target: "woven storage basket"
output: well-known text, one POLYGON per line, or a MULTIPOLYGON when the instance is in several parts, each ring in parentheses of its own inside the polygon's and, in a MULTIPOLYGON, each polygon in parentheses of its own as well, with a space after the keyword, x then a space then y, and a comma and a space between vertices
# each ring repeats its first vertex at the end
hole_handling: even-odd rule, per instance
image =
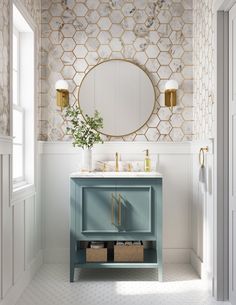
POLYGON ((86 262, 107 262, 107 248, 97 249, 90 248, 86 248, 86 262))
POLYGON ((143 245, 137 245, 123 246, 115 245, 114 248, 114 261, 117 262, 143 262, 144 260, 144 249, 143 245))

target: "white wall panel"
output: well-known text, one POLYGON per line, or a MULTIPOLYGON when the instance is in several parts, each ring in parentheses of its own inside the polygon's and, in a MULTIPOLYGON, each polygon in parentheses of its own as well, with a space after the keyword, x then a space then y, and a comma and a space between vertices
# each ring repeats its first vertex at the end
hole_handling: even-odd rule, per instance
POLYGON ((13 227, 12 208, 10 205, 10 172, 9 168, 10 160, 10 155, 2 155, 2 191, 3 189, 2 198, 2 297, 5 297, 8 291, 12 287, 13 281, 13 227))
POLYGON ((25 229, 24 205, 24 201, 20 201, 15 204, 13 208, 14 232, 13 236, 14 236, 14 282, 15 284, 24 271, 25 267, 25 241, 24 237, 25 229))
MULTIPOLYGON (((164 240, 164 247, 170 255, 166 255, 166 257, 172 257, 173 250, 190 250, 191 246, 191 214, 192 166, 191 143, 106 143, 95 147, 93 154, 93 158, 103 160, 114 160, 115 152, 118 151, 121 155, 121 160, 144 160, 145 156, 143 150, 149 147, 152 160, 158 160, 157 170, 164 174, 164 240)), ((78 170, 80 161, 80 150, 73 148, 71 143, 41 143, 42 161, 42 178, 41 182, 42 186, 43 216, 43 242, 45 262, 67 262, 69 257, 69 174, 78 170)))
POLYGON ((42 163, 43 172, 42 173, 42 199, 44 204, 43 209, 43 232, 44 246, 47 252, 52 250, 59 251, 69 248, 69 175, 78 168, 79 158, 76 154, 72 155, 58 155, 54 154, 52 155, 44 155, 42 163))
POLYGON ((195 256, 195 261, 198 260, 199 266, 195 268, 203 275, 209 278, 213 276, 213 220, 214 213, 213 200, 213 149, 212 142, 202 142, 193 143, 192 172, 193 177, 192 180, 192 210, 191 225, 192 229, 191 240, 193 252, 195 256), (209 153, 205 153, 205 165, 202 173, 199 161, 199 151, 201 147, 206 147, 207 145, 209 149, 209 153))
POLYGON ((11 194, 11 169, 10 162, 12 150, 12 140, 9 136, 4 138, 0 137, 0 231, 0 294, 4 304, 13 305, 23 290, 28 284, 39 267, 42 262, 41 255, 41 214, 41 207, 40 197, 37 201, 37 210, 35 206, 35 188, 32 186, 25 190, 23 189, 12 197, 11 194))
MULTIPOLYGON (((164 252, 167 260, 178 257, 177 253, 188 253, 192 248, 198 262, 205 262, 204 266, 210 274, 212 270, 213 255, 211 246, 206 246, 213 242, 212 234, 213 214, 212 178, 213 174, 213 165, 212 142, 195 144, 185 143, 107 143, 98 146, 94 149, 93 156, 94 160, 113 160, 116 151, 120 152, 122 160, 144 160, 143 150, 146 148, 150 149, 152 160, 158 160, 156 169, 164 175, 164 193, 163 220, 164 228, 163 232, 164 252), (198 157, 199 147, 208 145, 210 150, 206 158, 206 177, 207 191, 199 180, 199 169, 200 169, 198 157)), ((81 156, 80 150, 72 147, 71 143, 53 143, 47 142, 40 145, 41 156, 42 176, 41 182, 42 186, 43 216, 43 245, 45 262, 67 262, 69 257, 69 177, 70 173, 78 170, 81 156)), ((188 255, 185 255, 185 262, 188 262, 188 255)))
POLYGON ((25 200, 25 260, 26 268, 28 268, 36 253, 36 246, 35 242, 36 240, 35 215, 35 206, 34 197, 25 200))
POLYGON ((192 159, 190 154, 184 154, 178 155, 174 154, 161 154, 159 158, 159 171, 164 175, 163 194, 163 234, 163 244, 164 248, 175 249, 188 249, 192 246, 190 240, 191 234, 191 224, 190 219, 191 199, 191 163, 192 159))
MULTIPOLYGON (((3 178, 3 171, 2 167, 3 157, 0 150, 0 270, 2 270, 2 232, 3 234, 2 225, 2 208, 3 190, 2 180, 3 178)), ((0 281, 0 298, 2 298, 2 274, 1 272, 0 281)))

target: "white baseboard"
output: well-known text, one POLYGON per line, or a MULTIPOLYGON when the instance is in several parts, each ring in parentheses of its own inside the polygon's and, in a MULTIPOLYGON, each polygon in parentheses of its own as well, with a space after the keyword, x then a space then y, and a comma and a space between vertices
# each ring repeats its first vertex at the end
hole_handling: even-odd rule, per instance
POLYGON ((184 263, 182 264, 190 263, 190 249, 165 249, 164 247, 163 252, 163 259, 164 263, 184 263))
MULTIPOLYGON (((43 261, 45 264, 50 263, 56 264, 59 263, 69 263, 69 248, 63 248, 57 249, 54 248, 50 249, 44 249, 43 254, 43 261)), ((190 253, 191 249, 163 249, 163 257, 164 263, 190 263, 190 253)))
POLYGON ((202 260, 198 257, 194 250, 191 249, 190 254, 190 262, 193 268, 202 279, 203 276, 203 272, 204 274, 203 270, 204 272, 203 264, 202 260))
POLYGON ((43 262, 43 258, 42 251, 39 251, 38 255, 35 258, 32 262, 29 268, 23 273, 21 278, 19 278, 15 285, 10 289, 9 290, 6 296, 0 303, 0 305, 14 305, 17 301, 22 293, 32 280, 39 269, 43 262))
POLYGON ((213 275, 208 272, 207 272, 205 264, 202 261, 197 255, 193 249, 191 249, 190 258, 192 267, 197 273, 201 279, 205 281, 205 284, 208 289, 208 290, 211 295, 214 290, 214 286, 213 275))

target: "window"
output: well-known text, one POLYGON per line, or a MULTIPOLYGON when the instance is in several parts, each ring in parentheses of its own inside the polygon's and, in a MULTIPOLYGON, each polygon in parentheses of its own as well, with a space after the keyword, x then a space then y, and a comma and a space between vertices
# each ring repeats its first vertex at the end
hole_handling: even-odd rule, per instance
POLYGON ((24 151, 24 126, 23 128, 24 120, 24 110, 20 102, 20 91, 19 93, 20 85, 19 87, 20 81, 20 67, 19 62, 20 56, 19 51, 20 53, 19 33, 17 29, 13 27, 13 72, 12 70, 13 78, 13 95, 12 93, 13 99, 13 137, 14 135, 13 142, 13 178, 15 182, 24 181, 24 157, 23 159, 24 151))
POLYGON ((13 3, 13 15, 12 48, 12 108, 13 122, 12 126, 13 134, 13 160, 12 164, 13 178, 13 186, 16 187, 24 184, 33 183, 34 177, 34 32, 24 17, 13 3))

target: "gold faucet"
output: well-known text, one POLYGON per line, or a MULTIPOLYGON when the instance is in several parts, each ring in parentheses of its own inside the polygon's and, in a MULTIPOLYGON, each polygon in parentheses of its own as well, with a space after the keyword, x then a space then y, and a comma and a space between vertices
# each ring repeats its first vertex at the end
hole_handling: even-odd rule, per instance
POLYGON ((130 163, 128 163, 128 172, 131 172, 132 170, 132 164, 130 163))
POLYGON ((118 172, 119 172, 119 157, 118 152, 116 152, 115 157, 115 171, 118 172))

